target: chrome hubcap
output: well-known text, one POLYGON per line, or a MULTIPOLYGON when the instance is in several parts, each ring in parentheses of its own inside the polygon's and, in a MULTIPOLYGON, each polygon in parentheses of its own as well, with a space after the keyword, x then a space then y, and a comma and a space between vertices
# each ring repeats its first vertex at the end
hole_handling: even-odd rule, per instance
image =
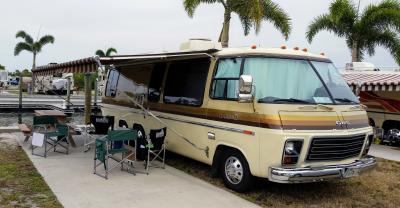
POLYGON ((237 184, 241 182, 243 175, 243 168, 241 163, 238 158, 234 157, 235 156, 231 156, 226 160, 225 165, 225 173, 226 177, 230 183, 235 184, 237 184))

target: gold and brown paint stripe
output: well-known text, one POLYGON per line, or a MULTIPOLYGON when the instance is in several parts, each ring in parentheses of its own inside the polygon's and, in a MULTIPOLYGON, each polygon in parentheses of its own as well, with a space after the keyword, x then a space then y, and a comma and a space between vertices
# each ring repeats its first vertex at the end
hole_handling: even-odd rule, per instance
MULTIPOLYGON (((299 130, 322 130, 341 129, 341 126, 336 125, 336 122, 340 119, 336 116, 313 116, 309 115, 305 116, 294 115, 296 116, 284 115, 286 116, 258 114, 239 112, 202 108, 158 103, 153 103, 145 106, 151 110, 166 113, 205 119, 243 125, 274 129, 281 129, 290 130, 294 129, 299 130)), ((346 117, 350 122, 350 128, 359 128, 368 126, 368 121, 356 115, 346 117)), ((111 99, 103 99, 103 103, 108 104, 114 104, 129 107, 134 107, 132 103, 117 102, 111 99)))

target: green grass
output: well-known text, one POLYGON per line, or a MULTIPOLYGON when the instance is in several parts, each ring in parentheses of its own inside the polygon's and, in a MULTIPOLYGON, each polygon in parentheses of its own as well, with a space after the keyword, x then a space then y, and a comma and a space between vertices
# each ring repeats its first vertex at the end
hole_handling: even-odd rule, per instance
POLYGON ((62 207, 55 196, 39 173, 37 171, 23 150, 19 147, 0 143, 0 207, 39 207, 50 208, 62 207))
POLYGON ((305 184, 280 184, 269 182, 265 179, 257 179, 257 183, 253 190, 247 193, 237 193, 225 188, 222 179, 218 178, 212 178, 210 175, 210 167, 198 162, 172 153, 168 153, 167 164, 224 189, 225 189, 247 200, 264 207, 360 207, 400 207, 400 163, 387 160, 379 159, 377 167, 359 177, 349 179, 326 182, 305 184))

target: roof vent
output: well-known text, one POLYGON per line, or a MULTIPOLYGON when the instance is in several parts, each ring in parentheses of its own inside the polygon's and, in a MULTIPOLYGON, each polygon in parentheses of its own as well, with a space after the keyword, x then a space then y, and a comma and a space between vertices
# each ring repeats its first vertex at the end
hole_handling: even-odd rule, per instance
POLYGON ((205 39, 198 38, 194 39, 189 39, 189 41, 187 42, 182 43, 180 46, 180 51, 198 51, 214 49, 221 50, 222 48, 222 47, 221 43, 212 42, 210 39, 205 39))
POLYGON ((371 63, 365 62, 351 62, 353 63, 348 63, 347 62, 346 67, 345 69, 347 70, 364 71, 373 71, 375 70, 375 66, 371 63))

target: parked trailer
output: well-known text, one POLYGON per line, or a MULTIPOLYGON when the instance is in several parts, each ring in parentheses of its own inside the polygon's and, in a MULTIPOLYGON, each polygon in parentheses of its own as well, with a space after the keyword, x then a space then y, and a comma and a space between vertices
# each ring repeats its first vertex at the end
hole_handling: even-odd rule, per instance
POLYGON ((191 40, 181 46, 182 51, 174 53, 148 54, 105 57, 100 59, 113 61, 113 67, 109 70, 102 101, 102 113, 106 116, 115 116, 117 124, 140 131, 142 135, 146 135, 150 129, 157 129, 167 126, 167 149, 171 151, 211 165, 213 173, 221 175, 227 187, 237 191, 247 191, 254 182, 254 177, 267 178, 271 181, 281 183, 304 183, 353 177, 375 165, 375 158, 367 155, 373 136, 373 131, 369 125, 366 111, 327 57, 297 50, 282 49, 242 48, 222 48, 220 44, 202 40, 191 40))
POLYGON ((388 139, 393 138, 390 133, 400 129, 400 71, 396 70, 388 71, 379 70, 379 68, 375 67, 371 64, 367 64, 372 66, 372 70, 369 69, 356 67, 350 68, 342 72, 343 77, 352 88, 355 93, 359 95, 361 102, 368 107, 368 116, 370 125, 378 129, 383 129, 382 134, 383 132, 382 138, 384 141, 388 139))

